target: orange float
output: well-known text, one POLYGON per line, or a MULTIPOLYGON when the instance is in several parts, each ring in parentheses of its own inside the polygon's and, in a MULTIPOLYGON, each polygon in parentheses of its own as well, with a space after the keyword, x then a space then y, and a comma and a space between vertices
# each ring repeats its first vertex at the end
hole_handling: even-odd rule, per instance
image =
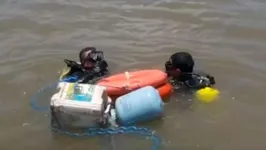
POLYGON ((173 88, 171 84, 169 83, 167 83, 161 86, 157 87, 158 92, 159 92, 161 97, 163 101, 167 101, 167 100, 170 96, 173 90, 173 88))
MULTIPOLYGON (((170 83, 166 83, 162 85, 157 87, 156 89, 157 89, 163 101, 166 102, 170 96, 173 90, 172 85, 170 83)), ((108 95, 112 100, 113 101, 114 101, 119 97, 122 95, 116 96, 118 95, 108 95)))
POLYGON ((110 96, 119 96, 123 95, 140 88, 143 87, 148 86, 159 87, 157 86, 163 85, 167 83, 167 74, 164 72, 160 70, 139 70, 141 71, 127 72, 115 75, 102 79, 98 81, 97 85, 105 86, 107 89, 107 94, 110 96))

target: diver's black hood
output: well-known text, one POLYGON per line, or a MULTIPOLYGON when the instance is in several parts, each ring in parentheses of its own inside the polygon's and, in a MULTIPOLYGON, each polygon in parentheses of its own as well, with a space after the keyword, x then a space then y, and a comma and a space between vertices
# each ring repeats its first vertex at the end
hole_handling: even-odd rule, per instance
POLYGON ((82 65, 85 61, 85 60, 92 59, 90 55, 91 53, 95 53, 96 52, 96 48, 94 47, 87 47, 83 49, 82 49, 79 54, 79 58, 82 65))

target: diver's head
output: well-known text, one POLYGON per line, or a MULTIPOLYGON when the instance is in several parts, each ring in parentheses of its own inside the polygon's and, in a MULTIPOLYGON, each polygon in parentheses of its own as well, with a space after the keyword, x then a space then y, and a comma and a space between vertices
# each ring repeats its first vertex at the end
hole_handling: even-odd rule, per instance
POLYGON ((79 58, 82 66, 87 69, 93 69, 95 65, 95 61, 96 62, 92 57, 92 53, 95 53, 96 52, 96 48, 94 47, 87 47, 83 49, 82 49, 79 54, 79 58))
POLYGON ((194 61, 193 57, 189 53, 185 52, 179 52, 172 54, 169 60, 165 64, 165 69, 168 75, 169 76, 177 79, 180 81, 185 81, 191 78, 191 74, 193 71, 195 62, 194 61))

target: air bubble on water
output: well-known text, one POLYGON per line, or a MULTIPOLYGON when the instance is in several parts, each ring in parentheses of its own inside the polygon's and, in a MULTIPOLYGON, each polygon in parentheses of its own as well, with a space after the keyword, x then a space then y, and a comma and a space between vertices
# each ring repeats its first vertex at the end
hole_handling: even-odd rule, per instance
POLYGON ((199 146, 201 145, 197 145, 197 148, 201 147, 199 146))
POLYGON ((31 125, 28 123, 23 123, 22 125, 23 127, 31 125))

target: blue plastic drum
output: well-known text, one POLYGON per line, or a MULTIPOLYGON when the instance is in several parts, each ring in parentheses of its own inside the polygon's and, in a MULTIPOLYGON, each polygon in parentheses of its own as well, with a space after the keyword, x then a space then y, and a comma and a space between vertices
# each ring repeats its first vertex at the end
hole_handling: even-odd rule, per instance
POLYGON ((147 86, 122 96, 117 99, 115 103, 117 119, 118 119, 119 124, 124 125, 128 125, 144 121, 147 121, 153 119, 157 117, 162 116, 164 110, 164 106, 162 100, 158 91, 154 88, 150 86, 147 86))

